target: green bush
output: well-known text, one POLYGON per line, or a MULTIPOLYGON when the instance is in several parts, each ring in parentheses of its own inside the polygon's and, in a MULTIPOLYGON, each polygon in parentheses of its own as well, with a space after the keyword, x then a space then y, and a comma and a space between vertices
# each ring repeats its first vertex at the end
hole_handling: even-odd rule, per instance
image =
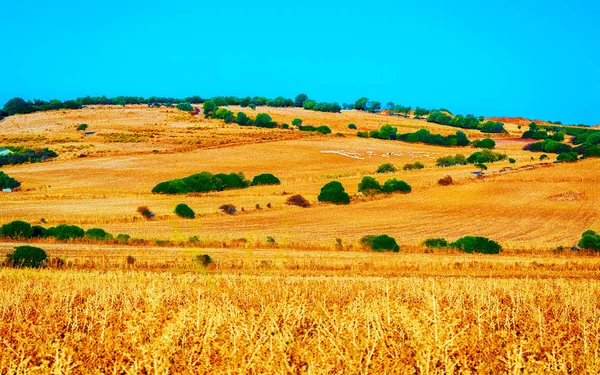
POLYGON ((184 102, 176 105, 176 107, 178 110, 190 112, 193 111, 193 108, 191 104, 186 102, 184 102))
POLYGON ((361 138, 369 138, 369 133, 365 131, 359 131, 358 133, 357 131, 357 136, 361 138))
POLYGON ((380 193, 382 190, 382 188, 378 181, 374 178, 370 176, 365 176, 358 185, 358 191, 364 194, 370 195, 380 193))
POLYGON ((131 238, 130 235, 126 234, 118 234, 115 239, 118 243, 127 244, 131 238))
POLYGON ((181 203, 176 206, 174 212, 179 217, 193 219, 195 218, 195 213, 188 205, 181 203))
POLYGON ((509 163, 513 164, 517 162, 516 161, 514 158, 510 158, 508 159, 509 163))
POLYGON ((372 235, 364 236, 360 241, 362 245, 368 247, 372 250, 380 252, 387 251, 399 252, 400 248, 394 238, 384 234, 382 235, 372 235))
POLYGON ((576 162, 578 158, 578 157, 577 153, 573 152, 562 152, 564 153, 560 153, 557 157, 556 160, 562 162, 569 162, 567 163, 576 162))
POLYGON ((451 246, 467 253, 473 253, 494 254, 498 254, 502 251, 502 247, 496 242, 487 238, 483 237, 465 236, 452 243, 451 246))
POLYGON ((415 163, 411 164, 406 164, 403 166, 403 170, 415 170, 423 169, 425 166, 421 162, 417 161, 415 163))
POLYGON ((81 228, 77 226, 73 225, 60 224, 59 226, 49 228, 47 231, 47 237, 53 237, 59 240, 65 240, 83 238, 86 232, 81 228))
POLYGON ((351 129, 356 130, 357 128, 358 127, 354 124, 352 123, 348 125, 348 129, 351 129))
POLYGON ((213 263, 212 259, 211 258, 208 254, 204 254, 202 255, 198 255, 194 257, 194 263, 199 266, 202 267, 206 267, 212 263, 213 263))
POLYGON ((239 189, 248 187, 250 182, 245 179, 243 173, 218 174, 214 175, 208 172, 202 172, 184 178, 171 180, 159 183, 152 189, 152 193, 169 194, 182 194, 225 190, 226 189, 239 189))
POLYGON ((264 173, 266 174, 261 174, 254 177, 251 184, 254 185, 279 185, 280 181, 277 177, 272 174, 264 173))
POLYGON ((88 239, 102 241, 109 240, 113 238, 113 236, 104 230, 100 228, 90 228, 92 229, 88 229, 85 233, 85 237, 88 239))
POLYGON ((503 160, 507 158, 506 154, 497 153, 487 149, 483 149, 482 151, 478 151, 472 154, 468 157, 466 161, 471 164, 484 163, 491 163, 503 160))
POLYGON ((80 124, 79 124, 76 129, 78 131, 85 131, 88 127, 88 125, 84 123, 80 124))
POLYGON ((331 181, 323 186, 318 197, 318 201, 325 202, 330 202, 336 204, 350 204, 350 197, 345 191, 344 187, 340 182, 336 181, 331 181))
POLYGON ((422 244, 428 248, 435 248, 439 249, 449 247, 449 244, 450 245, 446 239, 442 238, 429 238, 424 241, 422 244))
POLYGON ((390 163, 386 163, 379 165, 377 168, 376 173, 388 173, 395 172, 398 170, 390 163))
POLYGON ((274 128, 277 124, 273 122, 271 117, 267 114, 263 113, 259 113, 256 117, 254 121, 255 126, 259 127, 268 128, 274 128))
POLYGON ((493 149, 496 145, 495 141, 493 139, 487 138, 483 138, 485 139, 477 140, 473 141, 473 146, 477 148, 493 149))
POLYGON ((0 229, 0 234, 4 237, 14 239, 28 239, 33 237, 33 230, 32 226, 28 223, 23 221, 18 220, 3 225, 0 229))
POLYGON ((292 125, 297 126, 301 126, 303 122, 303 120, 299 118, 294 118, 292 121, 292 125))
POLYGON ((465 165, 467 161, 465 156, 460 154, 456 154, 458 155, 450 155, 438 158, 436 161, 436 166, 440 166, 445 167, 456 165, 465 165))
POLYGON ((20 246, 16 247, 12 253, 7 254, 7 259, 10 265, 14 267, 25 267, 36 268, 40 267, 44 265, 48 258, 46 253, 43 249, 31 246, 20 246))
POLYGON ((383 191, 384 192, 389 194, 394 192, 409 193, 413 190, 412 189, 409 184, 402 180, 398 180, 395 178, 391 179, 388 179, 384 184, 382 189, 383 191))
POLYGON ((592 230, 588 230, 582 234, 582 238, 580 240, 577 245, 582 248, 595 251, 600 253, 600 234, 592 230))

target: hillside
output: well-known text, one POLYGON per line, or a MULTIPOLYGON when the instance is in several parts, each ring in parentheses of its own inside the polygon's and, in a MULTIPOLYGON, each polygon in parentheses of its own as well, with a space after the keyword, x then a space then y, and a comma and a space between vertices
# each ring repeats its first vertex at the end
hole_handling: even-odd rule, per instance
MULTIPOLYGON (((99 226, 113 233, 127 233, 135 237, 183 241, 193 236, 212 241, 227 241, 244 238, 251 242, 264 242, 269 235, 281 244, 333 244, 336 238, 352 244, 365 234, 386 233, 395 237, 403 244, 417 244, 429 237, 457 238, 464 235, 480 235, 492 238, 509 248, 550 249, 560 245, 572 246, 586 229, 600 227, 600 193, 597 188, 600 159, 591 159, 572 164, 540 165, 537 154, 521 150, 529 141, 519 139, 522 133, 517 124, 506 124, 509 135, 495 135, 497 150, 517 160, 514 165, 506 161, 488 164, 487 178, 481 179, 470 173, 478 170, 471 165, 443 168, 434 166, 438 157, 460 153, 467 156, 477 150, 471 147, 448 147, 360 138, 347 125, 354 122, 360 131, 376 130, 386 123, 398 127, 398 132, 413 132, 421 128, 444 135, 453 134, 459 129, 418 120, 350 110, 339 113, 323 113, 294 108, 259 107, 255 110, 231 106, 233 112, 243 111, 252 116, 264 111, 280 124, 300 117, 308 125, 328 125, 333 131, 328 135, 291 130, 242 127, 172 109, 133 105, 123 106, 97 106, 74 110, 47 111, 9 117, 0 122, 0 144, 51 148, 60 155, 50 162, 3 167, 4 171, 22 183, 21 192, 0 194, 0 223, 21 219, 40 224, 42 218, 50 225, 65 223, 88 227, 99 226), (279 185, 192 195, 157 195, 150 192, 158 182, 187 176, 202 171, 217 173, 243 172, 248 178, 261 173, 273 173, 283 182, 279 185), (360 198, 347 207, 316 203, 320 188, 330 180, 339 180, 351 195, 356 195, 358 182, 366 175, 373 175, 381 182, 393 177, 404 180, 413 187, 412 194, 360 198), (188 204, 200 216, 193 220, 185 220, 173 215, 173 208, 180 202, 188 204), (290 194, 301 194, 314 204, 312 208, 304 209, 283 204, 290 194), (374 171, 382 163, 394 163, 401 171, 377 176, 374 171), (152 220, 143 220, 136 210, 137 206, 148 206, 157 216, 152 220), (225 202, 245 211, 229 216, 218 211, 225 202), (402 171, 402 165, 421 161, 426 166, 422 170, 402 171), (437 180, 450 174, 456 183, 448 188, 438 185, 437 180), (93 134, 85 135, 74 128, 84 122, 93 134), (553 199, 566 194, 574 199, 553 199), (499 174, 507 166, 513 171, 499 174)), ((464 130, 471 139, 482 138, 485 134, 472 130, 464 130)))

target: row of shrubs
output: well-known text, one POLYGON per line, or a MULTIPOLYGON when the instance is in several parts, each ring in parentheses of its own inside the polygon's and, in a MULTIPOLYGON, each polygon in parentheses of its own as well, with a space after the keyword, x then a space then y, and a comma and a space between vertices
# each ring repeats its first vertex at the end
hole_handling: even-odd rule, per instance
POLYGON ((0 148, 9 150, 11 153, 7 155, 0 156, 0 167, 6 165, 15 165, 27 163, 27 162, 32 163, 42 162, 48 159, 57 157, 59 155, 55 152, 47 148, 41 149, 32 149, 21 146, 4 146, 0 148))
MULTIPOLYGON (((358 191, 367 195, 372 195, 381 193, 385 193, 389 194, 397 192, 404 193, 409 193, 413 190, 405 181, 394 178, 386 180, 382 186, 375 178, 368 176, 364 176, 358 186, 358 191)), ((336 204, 350 204, 350 197, 342 184, 338 181, 331 181, 322 187, 317 199, 321 202, 328 202, 336 204)))
POLYGON ((485 237, 465 236, 453 242, 449 242, 443 238, 431 238, 424 241, 423 245, 431 249, 451 248, 455 248, 468 253, 498 254, 502 251, 502 247, 496 242, 485 237))
POLYGON ((280 184, 280 180, 272 174, 261 174, 254 177, 252 181, 247 180, 243 173, 217 174, 213 175, 206 171, 183 178, 165 181, 158 184, 152 189, 152 193, 169 194, 181 194, 205 192, 216 191, 220 191, 230 189, 241 189, 246 188, 252 185, 276 185, 280 184))
MULTIPOLYGON (((376 171, 376 173, 390 173, 395 172, 398 170, 395 166, 390 163, 385 163, 380 165, 379 165, 376 171)), ((417 161, 413 163, 408 163, 404 165, 402 169, 406 171, 424 169, 425 165, 418 161, 417 161)))
POLYGON ((529 126, 529 130, 522 135, 522 138, 538 139, 542 141, 527 145, 523 149, 538 152, 546 152, 559 154, 558 161, 577 161, 577 154, 586 157, 600 157, 600 131, 593 129, 584 129, 578 128, 541 126, 532 122, 529 126), (566 134, 573 136, 572 143, 576 146, 571 146, 563 143, 566 134))
POLYGON ((433 111, 428 115, 427 121, 443 125, 445 125, 467 129, 477 129, 485 133, 501 133, 506 132, 504 128, 504 124, 500 122, 489 121, 485 122, 483 116, 477 117, 470 115, 465 116, 459 115, 453 117, 441 111, 433 111))
POLYGON ((126 234, 120 234, 115 237, 101 228, 93 228, 86 230, 80 227, 73 225, 61 224, 53 227, 47 228, 37 225, 32 225, 24 221, 18 220, 0 226, 0 237, 16 239, 51 238, 63 241, 78 239, 87 239, 97 241, 102 241, 115 240, 118 242, 127 243, 131 237, 126 234))
POLYGON ((446 167, 456 165, 477 164, 498 162, 506 159, 508 155, 504 154, 495 152, 488 149, 484 149, 481 151, 473 152, 468 158, 461 154, 449 155, 436 159, 436 166, 446 167))
POLYGON ((466 146, 471 143, 465 133, 461 131, 456 132, 456 134, 447 136, 443 136, 439 134, 432 134, 428 129, 421 129, 413 133, 397 134, 397 128, 388 124, 383 126, 378 130, 373 130, 369 132, 358 132, 357 136, 364 138, 374 138, 388 140, 396 140, 414 143, 417 142, 434 145, 449 146, 466 146))

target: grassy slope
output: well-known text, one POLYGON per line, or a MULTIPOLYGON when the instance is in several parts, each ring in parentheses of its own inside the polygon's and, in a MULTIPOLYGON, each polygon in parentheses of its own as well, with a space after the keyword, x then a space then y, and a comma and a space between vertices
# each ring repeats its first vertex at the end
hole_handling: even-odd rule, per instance
MULTIPOLYGON (((477 180, 470 174, 474 167, 438 168, 434 166, 436 157, 456 153, 471 154, 472 148, 451 148, 356 138, 346 125, 354 122, 360 130, 372 130, 388 123, 398 126, 401 133, 425 127, 436 133, 451 134, 458 129, 415 120, 349 111, 333 114, 291 109, 259 108, 255 111, 245 109, 249 115, 267 111, 277 122, 289 122, 296 117, 304 119, 305 124, 330 126, 334 132, 343 132, 347 137, 311 135, 303 132, 224 125, 219 121, 196 118, 174 110, 139 107, 99 107, 95 109, 38 113, 5 119, 0 128, 1 143, 53 148, 61 154, 54 162, 2 168, 23 183, 24 192, 0 195, 0 223, 20 218, 36 223, 43 217, 52 225, 62 222, 90 227, 100 226, 114 233, 128 233, 136 237, 184 240, 193 235, 212 240, 244 238, 261 242, 269 235, 281 242, 332 243, 338 237, 349 243, 366 234, 385 233, 395 236, 403 244, 415 244, 428 237, 445 236, 453 239, 468 234, 488 236, 509 247, 544 248, 574 244, 583 230, 600 227, 600 194, 597 189, 599 160, 520 171, 477 180), (413 186, 413 194, 357 202, 345 207, 318 204, 307 210, 283 205, 288 193, 299 193, 315 203, 321 186, 333 178, 341 181, 350 194, 355 194, 361 176, 372 174, 380 163, 390 162, 398 166, 419 160, 427 166, 424 170, 377 176, 380 181, 393 177, 405 180, 413 186), (150 190, 158 182, 203 171, 220 172, 242 171, 249 177, 265 172, 274 173, 282 180, 282 185, 206 194, 196 197, 151 195, 150 190), (171 211, 180 201, 189 204, 201 217, 191 221, 176 218, 171 211), (137 220, 135 208, 146 204, 158 215, 152 222, 137 220), (224 216, 216 211, 222 203, 232 203, 247 210, 235 216, 224 216), (359 160, 320 151, 357 151, 365 159, 359 160), (73 128, 84 121, 97 134, 84 137, 73 128), (435 182, 446 174, 451 174, 458 184, 442 188, 435 182), (576 200, 551 200, 547 198, 572 191, 579 193, 576 200), (256 203, 264 207, 271 202, 273 209, 255 210, 256 203), (83 152, 88 158, 77 158, 83 152)), ((521 150, 523 145, 517 125, 508 124, 511 135, 497 140, 499 150, 518 160, 516 167, 529 165, 532 154, 521 150)), ((510 164, 502 162, 490 166, 490 174, 510 164)), ((471 138, 484 136, 479 132, 466 131, 471 138)))

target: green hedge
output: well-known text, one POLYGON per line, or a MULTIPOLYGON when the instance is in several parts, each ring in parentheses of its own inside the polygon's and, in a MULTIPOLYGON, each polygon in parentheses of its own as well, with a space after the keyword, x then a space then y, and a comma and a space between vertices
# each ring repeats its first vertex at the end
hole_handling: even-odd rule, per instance
POLYGON ((368 247, 372 250, 381 252, 385 251, 389 251, 398 252, 400 248, 395 239, 387 235, 383 234, 384 235, 371 235, 365 236, 360 240, 361 244, 368 247))

